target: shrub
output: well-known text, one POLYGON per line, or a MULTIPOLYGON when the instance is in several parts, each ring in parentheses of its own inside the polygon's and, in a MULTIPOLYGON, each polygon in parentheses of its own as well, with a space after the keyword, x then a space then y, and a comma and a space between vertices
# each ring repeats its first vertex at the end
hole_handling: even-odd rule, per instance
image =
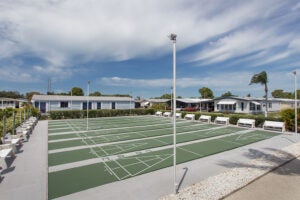
POLYGON ((241 116, 234 115, 230 115, 229 118, 229 123, 232 124, 236 125, 238 120, 240 117, 241 116))
MULTIPOLYGON (((154 109, 134 109, 128 110, 130 109, 118 110, 113 110, 104 109, 100 110, 89 110, 89 112, 88 113, 90 118, 103 117, 123 116, 136 115, 154 115, 155 111, 154 109)), ((86 118, 87 116, 87 111, 85 110, 72 110, 68 111, 50 111, 49 114, 50 118, 54 120, 59 119, 69 119, 82 118, 86 118)))
MULTIPOLYGON (((294 109, 285 109, 287 110, 282 110, 280 113, 281 118, 284 120, 286 128, 286 130, 293 131, 295 131, 295 113, 294 109)), ((297 112, 297 124, 299 128, 299 113, 300 109, 298 109, 297 112)), ((298 130, 297 131, 298 133, 298 130)))

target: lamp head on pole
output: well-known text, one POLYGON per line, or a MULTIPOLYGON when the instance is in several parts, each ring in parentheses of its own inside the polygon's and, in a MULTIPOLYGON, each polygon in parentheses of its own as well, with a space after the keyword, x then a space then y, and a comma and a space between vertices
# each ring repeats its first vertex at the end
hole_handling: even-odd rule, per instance
POLYGON ((172 33, 168 36, 170 39, 171 40, 174 42, 176 42, 177 35, 172 33))

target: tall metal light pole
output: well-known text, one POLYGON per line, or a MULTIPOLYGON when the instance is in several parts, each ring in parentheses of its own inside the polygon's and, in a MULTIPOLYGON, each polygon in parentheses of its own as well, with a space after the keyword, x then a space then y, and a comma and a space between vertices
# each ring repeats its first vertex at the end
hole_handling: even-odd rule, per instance
POLYGON ((293 72, 295 79, 294 87, 295 93, 295 133, 297 136, 297 75, 296 70, 294 71, 293 72))
POLYGON ((132 91, 130 91, 130 115, 131 117, 131 113, 132 105, 131 107, 132 101, 131 102, 132 99, 132 91))
POLYGON ((173 158, 174 176, 174 192, 176 195, 177 191, 176 173, 176 39, 177 35, 172 33, 172 34, 169 35, 170 40, 173 41, 173 154, 174 152, 173 158))
POLYGON ((70 105, 72 111, 73 102, 72 99, 73 94, 72 96, 72 88, 71 91, 71 107, 70 105))
POLYGON ((173 95, 172 97, 173 93, 173 87, 171 86, 170 90, 171 88, 171 110, 170 108, 171 112, 173 108, 173 95))
POLYGON ((89 128, 89 91, 90 81, 88 81, 87 88, 87 125, 86 130, 90 129, 89 128))

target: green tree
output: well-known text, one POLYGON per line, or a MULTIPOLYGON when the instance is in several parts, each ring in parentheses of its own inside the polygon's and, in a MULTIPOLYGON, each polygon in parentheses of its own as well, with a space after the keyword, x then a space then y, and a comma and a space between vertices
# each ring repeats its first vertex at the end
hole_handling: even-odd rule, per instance
POLYGON ((268 81, 268 77, 266 72, 264 71, 261 72, 253 75, 249 84, 249 85, 256 84, 260 84, 264 86, 266 107, 266 118, 268 114, 268 84, 267 86, 268 81))
POLYGON ((228 92, 222 94, 221 97, 226 97, 233 96, 233 95, 230 91, 226 91, 228 92))
POLYGON ((40 93, 35 91, 31 91, 31 92, 26 93, 26 97, 30 103, 31 100, 33 95, 36 94, 40 94, 40 93))
POLYGON ((96 91, 92 93, 91 92, 89 96, 101 96, 101 93, 98 91, 96 91))
POLYGON ((164 94, 159 98, 162 99, 171 99, 172 95, 173 94, 164 94))
POLYGON ((24 96, 17 91, 0 91, 0 97, 12 98, 16 99, 20 98, 24 98, 24 96))
POLYGON ((84 96, 84 92, 83 92, 82 88, 77 87, 73 87, 71 90, 72 97, 73 96, 84 96))
POLYGON ((285 92, 281 89, 277 89, 275 90, 271 93, 272 95, 272 97, 277 98, 286 98, 293 99, 294 97, 294 93, 289 92, 285 92))
POLYGON ((198 90, 202 98, 209 98, 213 99, 214 97, 213 93, 211 89, 206 87, 203 87, 198 90))

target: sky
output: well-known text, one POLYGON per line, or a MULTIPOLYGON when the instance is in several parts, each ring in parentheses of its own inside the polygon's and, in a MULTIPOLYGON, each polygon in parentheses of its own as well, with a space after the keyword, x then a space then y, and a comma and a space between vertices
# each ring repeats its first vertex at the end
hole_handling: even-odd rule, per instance
POLYGON ((36 91, 46 94, 50 78, 52 92, 68 92, 75 86, 87 91, 87 82, 90 81, 90 92, 98 91, 104 94, 130 94, 134 97, 148 98, 160 96, 171 91, 173 76, 173 45, 168 36, 171 32, 177 34, 176 49, 177 84, 176 88, 177 95, 187 98, 200 96, 198 89, 204 87, 210 88, 216 97, 228 91, 242 97, 250 93, 252 97, 263 97, 265 88, 259 84, 249 85, 252 76, 264 70, 268 74, 270 94, 275 88, 293 92, 295 76, 291 73, 300 67, 300 0, 174 0, 25 0, 0 0, 0 90, 25 92, 36 91))

